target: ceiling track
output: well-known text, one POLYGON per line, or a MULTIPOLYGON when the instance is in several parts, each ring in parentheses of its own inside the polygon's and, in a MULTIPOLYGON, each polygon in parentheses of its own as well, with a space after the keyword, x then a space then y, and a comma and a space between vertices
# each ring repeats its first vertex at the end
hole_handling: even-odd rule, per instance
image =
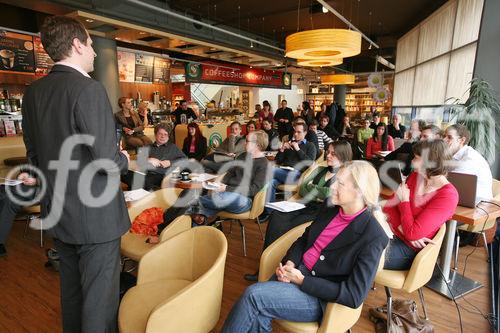
POLYGON ((284 53, 286 51, 283 49, 275 46, 268 43, 257 40, 222 28, 185 16, 173 11, 155 6, 138 0, 126 0, 126 2, 134 4, 157 12, 177 18, 183 20, 206 27, 231 36, 246 40, 252 43, 258 44, 284 53))

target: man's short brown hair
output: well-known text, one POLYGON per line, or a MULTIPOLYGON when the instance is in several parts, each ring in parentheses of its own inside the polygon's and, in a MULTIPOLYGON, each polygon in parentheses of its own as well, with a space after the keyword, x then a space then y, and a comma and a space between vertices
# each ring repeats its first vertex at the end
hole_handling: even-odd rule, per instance
POLYGON ((453 129, 455 129, 457 133, 457 135, 461 138, 465 138, 464 146, 465 145, 467 145, 469 143, 470 139, 470 132, 467 128, 467 127, 461 124, 455 124, 448 126, 446 129, 447 131, 453 129))
POLYGON ((44 49, 53 61, 56 62, 63 60, 71 55, 73 41, 75 37, 86 46, 87 44, 89 36, 83 24, 79 21, 73 18, 65 16, 53 16, 46 18, 41 28, 41 39, 44 49))
POLYGON ((425 162, 430 165, 425 168, 426 176, 428 177, 440 175, 446 175, 449 170, 450 166, 449 162, 452 158, 452 155, 447 144, 441 139, 437 139, 430 141, 420 141, 416 142, 412 149, 414 154, 414 155, 426 158, 425 162))
POLYGON ((168 127, 166 124, 160 123, 158 124, 154 127, 154 132, 155 136, 157 134, 159 130, 163 129, 164 130, 169 134, 168 127))

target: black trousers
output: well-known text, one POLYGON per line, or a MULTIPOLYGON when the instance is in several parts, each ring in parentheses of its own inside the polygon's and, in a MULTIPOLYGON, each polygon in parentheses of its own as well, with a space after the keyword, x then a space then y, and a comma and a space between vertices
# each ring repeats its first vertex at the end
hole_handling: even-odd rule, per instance
POLYGON ((320 205, 316 205, 316 203, 310 203, 309 205, 302 209, 290 212, 281 212, 276 210, 272 210, 269 220, 266 232, 263 250, 264 250, 276 240, 287 232, 297 226, 315 219, 319 212, 320 205))
MULTIPOLYGON (((6 241, 11 229, 14 219, 18 212, 22 209, 23 205, 20 205, 10 200, 6 192, 6 187, 2 185, 0 188, 0 244, 4 244, 6 241)), ((18 200, 27 202, 33 199, 35 195, 35 191, 36 187, 32 186, 28 186, 21 184, 16 186, 10 187, 11 192, 18 200)))
POLYGON ((100 332, 105 333, 118 332, 117 323, 117 318, 119 303, 120 250, 120 238, 109 242, 96 244, 75 245, 66 243, 54 238, 54 243, 60 257, 61 302, 63 325, 63 332, 68 333, 89 333, 100 332))

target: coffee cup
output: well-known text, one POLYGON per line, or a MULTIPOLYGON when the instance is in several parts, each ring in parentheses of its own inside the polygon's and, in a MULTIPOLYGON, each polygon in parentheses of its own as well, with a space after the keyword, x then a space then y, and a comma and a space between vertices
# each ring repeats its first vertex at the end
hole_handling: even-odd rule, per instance
POLYGON ((0 56, 2 64, 6 69, 10 69, 14 67, 15 58, 15 54, 13 51, 5 49, 1 50, 0 51, 0 56))
POLYGON ((184 181, 188 181, 189 179, 189 172, 183 171, 185 172, 181 172, 181 180, 184 181))

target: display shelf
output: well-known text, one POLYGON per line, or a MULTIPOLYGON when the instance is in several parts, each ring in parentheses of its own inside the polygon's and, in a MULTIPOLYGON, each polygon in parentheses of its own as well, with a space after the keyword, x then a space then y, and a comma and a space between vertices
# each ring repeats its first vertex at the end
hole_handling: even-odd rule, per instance
POLYGON ((351 93, 346 95, 346 102, 345 108, 346 112, 355 113, 366 113, 376 111, 385 114, 389 114, 391 110, 391 99, 389 99, 385 102, 376 102, 372 97, 371 93, 351 93))
POLYGON ((331 93, 326 94, 314 93, 308 93, 307 95, 306 93, 306 98, 310 105, 316 113, 321 111, 321 104, 325 103, 325 104, 329 105, 332 104, 333 100, 333 94, 331 93))

